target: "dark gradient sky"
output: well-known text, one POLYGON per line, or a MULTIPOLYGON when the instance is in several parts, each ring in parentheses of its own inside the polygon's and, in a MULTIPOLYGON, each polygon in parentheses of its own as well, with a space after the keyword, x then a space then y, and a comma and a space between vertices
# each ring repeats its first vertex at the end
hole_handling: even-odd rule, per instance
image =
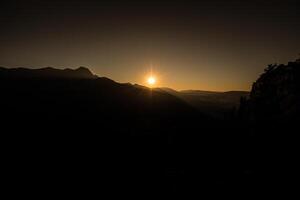
POLYGON ((158 86, 165 86, 177 89, 228 90, 249 90, 252 83, 269 63, 285 63, 296 58, 300 50, 300 4, 296 1, 289 0, 283 1, 268 0, 262 1, 197 1, 96 1, 68 1, 10 1, 0 6, 0 66, 11 67, 71 67, 86 66, 100 76, 106 76, 117 81, 145 84, 145 77, 149 71, 151 64, 158 79, 158 86))

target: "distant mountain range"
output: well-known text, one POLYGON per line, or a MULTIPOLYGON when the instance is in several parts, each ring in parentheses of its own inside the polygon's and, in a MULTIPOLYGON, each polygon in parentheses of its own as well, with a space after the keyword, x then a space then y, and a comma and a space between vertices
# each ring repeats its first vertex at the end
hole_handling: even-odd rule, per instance
MULTIPOLYGON (((150 91, 152 96, 157 94, 171 98, 176 99, 179 101, 184 102, 204 113, 208 114, 215 117, 222 117, 224 113, 234 108, 238 107, 240 98, 249 95, 249 92, 240 91, 220 92, 216 92, 196 90, 189 90, 177 91, 173 89, 169 88, 156 88, 150 91)), ((149 88, 140 85, 134 84, 121 84, 107 78, 103 77, 99 77, 93 74, 89 69, 84 67, 80 67, 76 69, 57 69, 50 67, 37 69, 19 68, 14 68, 10 69, 2 67, 0 67, 0 79, 34 79, 66 79, 91 79, 96 81, 94 82, 106 82, 112 84, 104 86, 108 88, 115 86, 128 89, 131 88, 131 90, 136 91, 136 95, 140 94, 141 91, 145 92, 149 92, 149 88)), ((120 96, 125 90, 119 90, 120 96)), ((101 90, 100 86, 98 89, 101 90)))
POLYGON ((210 91, 194 90, 187 90, 177 91, 170 88, 158 88, 155 90, 160 91, 164 91, 177 97, 183 100, 194 107, 203 112, 212 116, 219 117, 223 117, 224 113, 228 112, 239 107, 241 97, 247 97, 249 96, 249 92, 245 91, 239 91, 217 92, 210 91))

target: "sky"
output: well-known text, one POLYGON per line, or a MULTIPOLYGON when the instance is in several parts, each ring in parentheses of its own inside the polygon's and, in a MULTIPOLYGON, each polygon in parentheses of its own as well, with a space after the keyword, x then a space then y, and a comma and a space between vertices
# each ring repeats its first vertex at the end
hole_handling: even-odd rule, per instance
POLYGON ((76 68, 80 66, 88 67, 91 71, 99 76, 104 76, 123 83, 129 82, 145 85, 146 78, 152 70, 157 79, 157 86, 174 88, 178 90, 193 89, 219 91, 242 90, 250 90, 253 83, 269 63, 286 63, 297 58, 300 51, 300 2, 293 0, 236 1, 232 0, 188 1, 162 1, 117 1, 113 0, 107 1, 76 0, 46 1, 41 0, 20 2, 11 0, 0 4, 0 66, 12 68, 17 67, 40 68, 49 66, 59 68, 76 68))

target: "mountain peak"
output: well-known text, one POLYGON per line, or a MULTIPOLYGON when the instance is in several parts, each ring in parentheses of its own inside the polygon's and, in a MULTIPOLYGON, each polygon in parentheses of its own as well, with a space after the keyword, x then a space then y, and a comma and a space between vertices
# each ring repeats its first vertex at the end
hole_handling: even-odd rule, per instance
POLYGON ((87 72, 91 74, 92 74, 90 70, 86 67, 82 66, 81 66, 76 69, 74 70, 77 71, 87 72))
POLYGON ((71 73, 78 75, 78 77, 87 78, 95 78, 95 75, 86 67, 81 66, 75 69, 70 69, 71 73))

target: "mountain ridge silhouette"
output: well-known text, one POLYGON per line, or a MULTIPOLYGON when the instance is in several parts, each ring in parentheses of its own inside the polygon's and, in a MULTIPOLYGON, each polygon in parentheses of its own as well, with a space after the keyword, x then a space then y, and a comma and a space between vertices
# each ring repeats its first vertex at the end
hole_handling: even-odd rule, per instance
POLYGON ((179 100, 184 102, 198 109, 204 113, 216 117, 222 117, 224 113, 238 106, 240 97, 245 96, 249 93, 245 92, 236 91, 226 92, 218 92, 195 90, 189 90, 177 91, 173 89, 169 88, 155 88, 151 89, 143 85, 127 83, 119 83, 113 80, 106 77, 100 77, 92 73, 89 69, 85 67, 81 67, 74 69, 67 68, 63 69, 57 69, 52 67, 40 68, 31 69, 22 67, 14 68, 8 68, 0 67, 0 78, 5 79, 30 79, 67 79, 78 79, 76 80, 82 79, 99 81, 101 80, 103 85, 108 84, 107 87, 114 85, 118 85, 124 87, 122 88, 131 87, 133 91, 135 87, 137 89, 136 93, 139 90, 147 90, 148 92, 151 90, 151 93, 160 93, 166 96, 170 95, 179 100))
POLYGON ((21 79, 38 78, 40 79, 45 78, 71 78, 77 79, 75 78, 89 79, 87 78, 94 79, 98 77, 92 73, 88 68, 84 67, 79 67, 75 69, 66 68, 64 69, 59 69, 51 67, 38 68, 32 69, 22 67, 14 68, 10 68, 0 67, 0 72, 1 78, 17 78, 21 79))
MULTIPOLYGON (((167 88, 149 88, 135 84, 125 83, 118 83, 108 78, 95 76, 86 68, 59 70, 51 68, 33 70, 0 68, 0 97, 1 112, 0 119, 6 159, 5 165, 12 181, 19 179, 29 181, 46 180, 46 185, 57 185, 64 188, 67 182, 70 187, 95 187, 95 180, 105 182, 104 189, 111 192, 120 191, 138 191, 144 194, 151 192, 173 192, 175 188, 184 194, 195 191, 199 188, 219 190, 230 188, 241 189, 250 188, 254 185, 265 188, 266 183, 273 187, 287 185, 286 172, 292 178, 297 169, 291 170, 290 166, 298 166, 291 162, 297 155, 292 154, 297 144, 291 144, 290 139, 296 135, 292 130, 297 130, 298 123, 291 122, 285 123, 268 119, 264 121, 248 120, 256 106, 263 112, 270 109, 259 106, 267 103, 273 108, 281 103, 285 111, 294 110, 295 94, 300 94, 294 83, 298 84, 295 74, 285 70, 270 71, 255 83, 250 95, 246 92, 240 92, 178 91, 167 88), (218 115, 231 109, 230 102, 236 102, 241 93, 247 96, 241 99, 238 115, 233 110, 226 119, 219 116, 210 117, 212 112, 218 115), (221 100, 226 100, 226 94, 231 98, 224 104, 221 100), (279 101, 277 97, 289 97, 279 101), (275 104, 268 103, 275 100, 275 104)), ((254 112, 258 117, 263 115, 254 112)), ((292 142, 297 143, 296 137, 292 142)))

